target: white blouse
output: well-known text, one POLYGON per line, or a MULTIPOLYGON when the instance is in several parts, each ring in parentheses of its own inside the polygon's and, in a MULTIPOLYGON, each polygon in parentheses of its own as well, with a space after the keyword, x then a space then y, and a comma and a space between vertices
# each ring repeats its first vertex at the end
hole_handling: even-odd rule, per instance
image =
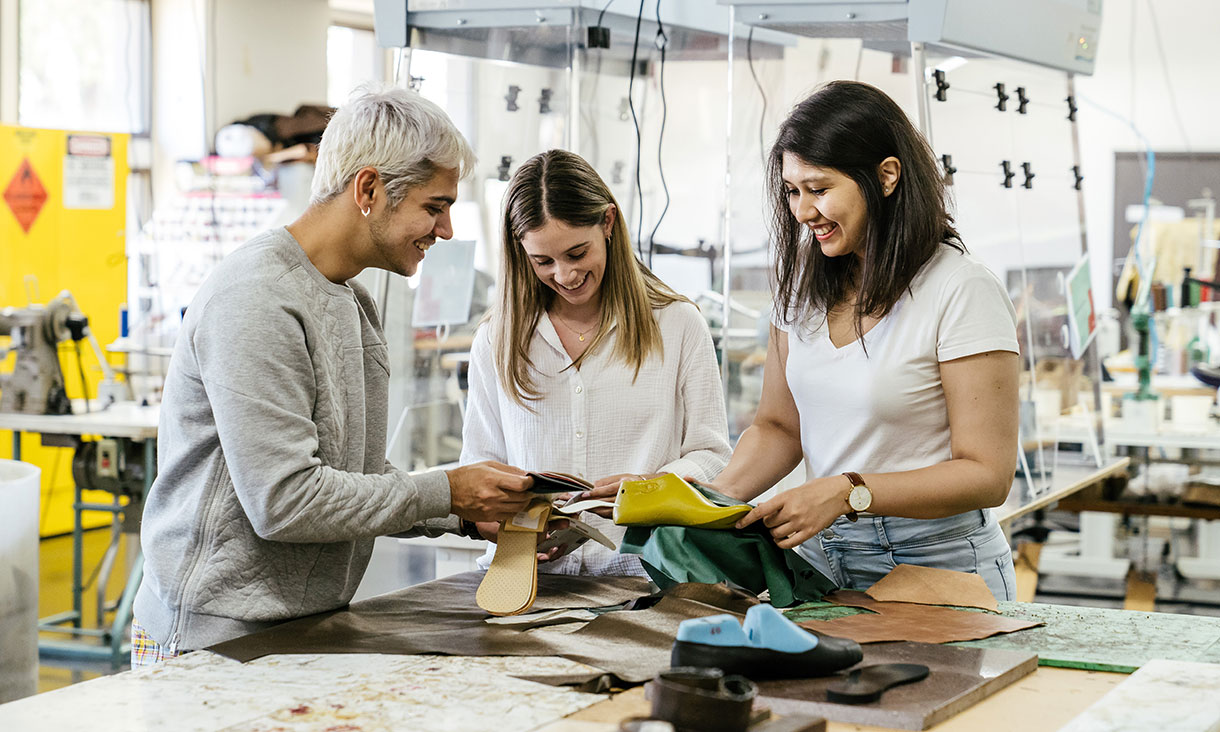
MULTIPOLYGON (((548 317, 540 317, 529 351, 541 397, 524 408, 505 395, 496 372, 489 327, 480 327, 472 347, 467 410, 463 433, 462 465, 492 459, 527 470, 567 472, 592 481, 614 474, 670 472, 710 481, 725 467, 731 454, 724 401, 718 366, 708 327, 695 306, 682 301, 654 311, 661 330, 664 353, 647 358, 633 382, 634 370, 612 355, 616 336, 614 327, 596 351, 588 353, 579 370, 570 367, 572 363, 548 317)), ((636 556, 615 554, 593 541, 565 557, 539 566, 540 571, 561 574, 644 574, 636 556)), ((618 543, 625 530, 588 512, 579 516, 618 543)), ((494 545, 479 564, 485 565, 494 552, 494 545)))

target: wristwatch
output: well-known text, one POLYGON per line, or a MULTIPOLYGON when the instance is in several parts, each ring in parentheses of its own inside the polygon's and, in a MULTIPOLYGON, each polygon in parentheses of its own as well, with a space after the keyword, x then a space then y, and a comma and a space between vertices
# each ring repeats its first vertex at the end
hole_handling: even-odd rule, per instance
POLYGON ((846 498, 851 510, 845 515, 852 522, 857 521, 859 512, 867 511, 870 507, 873 499, 872 493, 860 475, 855 472, 846 472, 842 474, 848 478, 852 486, 846 498))

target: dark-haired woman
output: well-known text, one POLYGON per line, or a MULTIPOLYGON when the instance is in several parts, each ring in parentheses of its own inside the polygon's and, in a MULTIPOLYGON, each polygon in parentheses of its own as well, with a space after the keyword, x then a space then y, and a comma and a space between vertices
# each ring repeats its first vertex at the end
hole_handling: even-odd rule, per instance
MULTIPOLYGON (((515 174, 505 194, 498 301, 476 335, 471 355, 469 396, 461 458, 463 464, 492 459, 526 469, 566 472, 595 483, 594 497, 613 497, 621 480, 670 471, 708 481, 724 467, 730 453, 723 395, 712 340, 705 321, 692 303, 669 288, 634 256, 624 218, 609 188, 591 166, 576 154, 554 149, 527 160, 515 174)), ((645 575, 637 555, 621 555, 591 541, 575 552, 539 566, 541 572, 561 574, 645 575)), ((625 532, 605 518, 583 513, 581 517, 617 543, 625 532)), ((497 524, 479 524, 480 533, 494 539, 497 524)), ((490 554, 479 560, 482 567, 490 563, 490 554)))
POLYGON ((995 274, 967 254, 946 210, 943 185, 932 151, 901 109, 877 88, 854 82, 832 82, 797 105, 781 127, 768 164, 776 240, 776 303, 759 410, 716 483, 721 492, 752 500, 805 460, 807 482, 757 506, 739 525, 763 521, 781 548, 794 548, 843 587, 865 589, 902 562, 980 574, 997 599, 1013 599, 1015 590, 1010 549, 989 508, 1002 504, 1011 488, 1017 451, 1019 361, 1014 308, 995 274))

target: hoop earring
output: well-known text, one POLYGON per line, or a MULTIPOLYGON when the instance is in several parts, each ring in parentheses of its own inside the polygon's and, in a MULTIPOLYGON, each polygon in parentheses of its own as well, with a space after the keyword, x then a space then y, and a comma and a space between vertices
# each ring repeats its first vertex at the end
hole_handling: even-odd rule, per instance
POLYGON ((362 209, 361 210, 362 215, 366 218, 370 215, 371 211, 371 205, 370 207, 362 209))
POLYGON ((608 248, 611 244, 611 237, 607 236, 605 239, 605 243, 608 248))

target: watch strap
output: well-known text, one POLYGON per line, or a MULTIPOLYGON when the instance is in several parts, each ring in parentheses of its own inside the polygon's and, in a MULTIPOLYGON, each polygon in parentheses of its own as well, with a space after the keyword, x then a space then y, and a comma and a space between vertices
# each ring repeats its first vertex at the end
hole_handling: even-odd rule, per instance
POLYGON ((851 485, 847 500, 849 507, 849 511, 845 515, 848 520, 855 523, 859 517, 858 512, 851 508, 850 499, 851 490, 858 486, 864 486, 865 482, 858 472, 847 471, 841 474, 847 477, 851 485))

